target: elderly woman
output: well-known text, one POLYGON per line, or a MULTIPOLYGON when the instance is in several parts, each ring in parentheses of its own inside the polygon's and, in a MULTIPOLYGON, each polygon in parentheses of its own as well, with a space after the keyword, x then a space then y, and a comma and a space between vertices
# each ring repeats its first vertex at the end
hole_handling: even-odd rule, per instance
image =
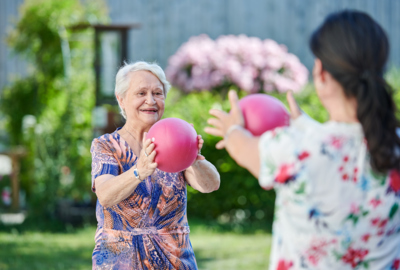
MULTIPOLYGON (((163 116, 166 96, 170 86, 162 69, 157 65, 144 62, 137 62, 133 64, 126 64, 117 72, 115 94, 123 116, 126 120, 125 125, 110 134, 105 134, 93 140, 91 149, 92 157, 92 189, 98 197, 96 212, 98 224, 95 239, 96 244, 93 254, 93 269, 197 269, 195 257, 189 238, 189 228, 186 213, 186 183, 204 194, 219 189, 220 178, 216 168, 200 154, 191 166, 184 171, 177 173, 168 173, 158 170, 155 161, 156 152, 152 140, 146 138, 146 132, 163 116)), ((199 152, 204 142, 199 135, 199 152)))

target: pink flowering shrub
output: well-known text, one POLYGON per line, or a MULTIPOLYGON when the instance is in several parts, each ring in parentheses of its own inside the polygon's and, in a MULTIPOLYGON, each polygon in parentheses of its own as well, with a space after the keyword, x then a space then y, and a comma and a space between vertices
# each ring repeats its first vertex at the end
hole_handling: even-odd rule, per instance
POLYGON ((291 90, 298 93, 308 81, 308 70, 299 60, 296 56, 288 52, 286 46, 280 44, 270 39, 262 40, 256 37, 248 37, 244 35, 236 36, 231 35, 227 36, 221 36, 215 40, 210 39, 207 35, 199 35, 191 38, 179 48, 177 52, 169 58, 169 62, 166 71, 167 76, 171 84, 186 92, 198 90, 212 90, 229 87, 233 85, 249 93, 278 91, 279 92, 285 92, 291 90))

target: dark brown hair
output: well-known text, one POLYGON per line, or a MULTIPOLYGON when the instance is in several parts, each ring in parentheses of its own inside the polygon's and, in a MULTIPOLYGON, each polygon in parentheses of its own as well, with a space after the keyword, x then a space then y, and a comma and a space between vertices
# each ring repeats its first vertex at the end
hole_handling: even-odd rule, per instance
POLYGON ((362 126, 371 158, 371 166, 375 171, 384 173, 391 169, 399 169, 400 165, 400 140, 396 132, 399 124, 395 116, 396 107, 392 97, 392 90, 383 77, 385 67, 389 53, 389 44, 387 36, 381 26, 368 15, 362 12, 346 10, 329 15, 318 29, 311 35, 310 46, 313 53, 322 63, 323 68, 331 74, 342 86, 347 97, 354 97, 357 101, 357 117, 362 126))

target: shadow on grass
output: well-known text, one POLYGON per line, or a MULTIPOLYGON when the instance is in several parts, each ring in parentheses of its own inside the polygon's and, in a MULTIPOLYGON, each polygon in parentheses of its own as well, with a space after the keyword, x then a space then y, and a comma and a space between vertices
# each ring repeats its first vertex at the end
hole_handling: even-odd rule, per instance
POLYGON ((203 253, 196 250, 194 250, 196 258, 197 265, 199 269, 203 269, 206 268, 206 265, 216 260, 215 258, 204 256, 206 255, 202 254, 203 253))
POLYGON ((272 233, 272 222, 258 221, 249 221, 241 223, 221 223, 215 220, 202 220, 194 218, 189 218, 189 222, 190 228, 192 232, 196 232, 198 230, 205 230, 210 232, 221 233, 232 233, 243 234, 266 233, 272 233))
POLYGON ((9 270, 22 270, 26 269, 33 270, 52 269, 56 270, 61 269, 91 269, 91 255, 93 248, 92 246, 82 247, 68 247, 66 248, 60 245, 58 246, 49 246, 44 243, 36 243, 35 245, 18 242, 16 243, 2 243, 2 249, 7 251, 0 253, 0 269, 9 270))

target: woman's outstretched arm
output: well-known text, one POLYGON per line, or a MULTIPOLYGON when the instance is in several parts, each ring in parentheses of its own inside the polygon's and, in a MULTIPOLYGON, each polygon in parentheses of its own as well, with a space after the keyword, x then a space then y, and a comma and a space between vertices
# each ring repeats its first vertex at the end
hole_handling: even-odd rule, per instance
MULTIPOLYGON (((260 164, 259 149, 259 137, 255 137, 248 131, 244 129, 244 118, 238 103, 238 97, 235 91, 229 91, 229 99, 231 107, 231 110, 229 114, 220 110, 216 110, 214 109, 210 110, 210 114, 215 117, 208 120, 208 122, 212 127, 205 128, 206 133, 216 136, 223 137, 223 140, 217 143, 216 148, 220 149, 225 148, 233 159, 241 166, 245 168, 257 178, 259 177, 260 164)), ((301 112, 296 102, 293 97, 291 92, 288 92, 287 97, 291 113, 292 120, 301 115, 301 112)))

